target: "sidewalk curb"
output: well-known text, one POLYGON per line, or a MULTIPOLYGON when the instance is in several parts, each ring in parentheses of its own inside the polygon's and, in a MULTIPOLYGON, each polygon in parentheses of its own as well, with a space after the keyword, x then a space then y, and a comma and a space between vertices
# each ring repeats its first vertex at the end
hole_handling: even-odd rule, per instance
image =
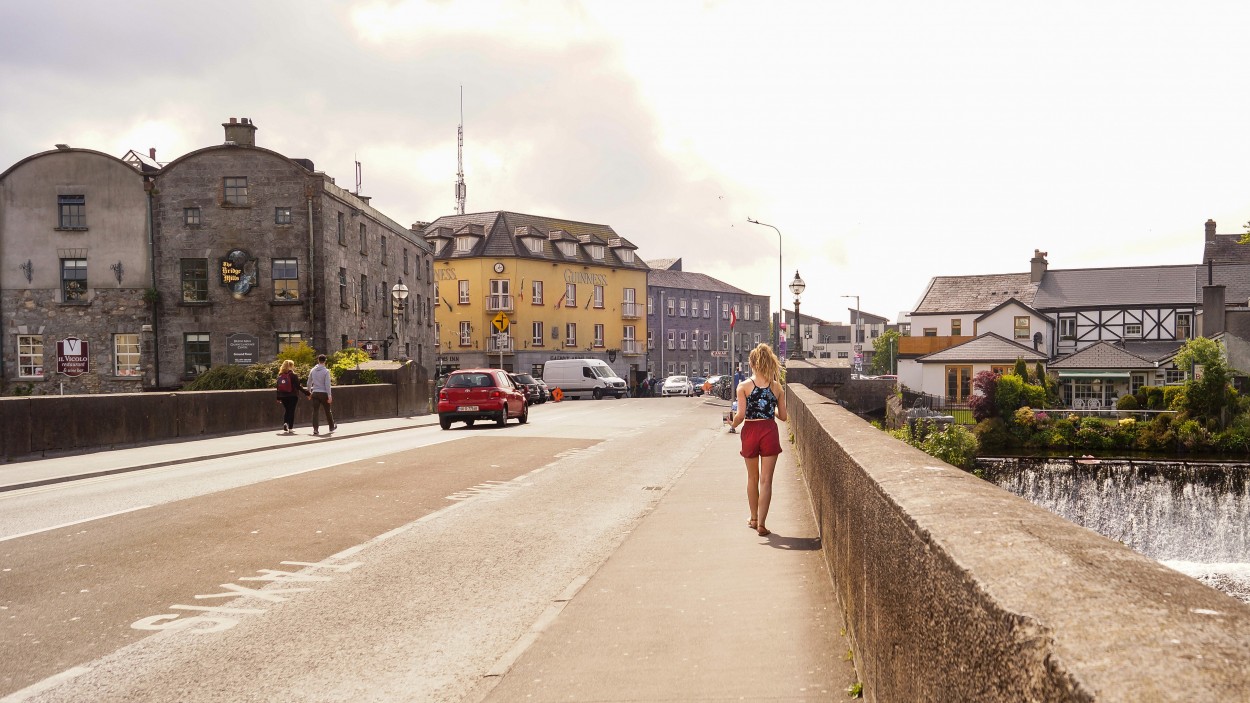
MULTIPOLYGON (((164 461, 84 473, 67 475, 13 484, 0 485, 0 493, 124 473, 168 466, 186 462, 217 459, 264 451, 283 449, 308 444, 347 439, 353 437, 366 436, 437 425, 439 420, 435 417, 430 420, 417 420, 411 425, 366 431, 335 437, 329 436, 322 438, 309 435, 308 439, 280 445, 252 448, 221 453, 200 455, 190 458, 181 458, 164 461)), ((193 441, 201 441, 216 437, 204 437, 193 441)), ((239 436, 237 435, 219 435, 223 436, 239 436)))

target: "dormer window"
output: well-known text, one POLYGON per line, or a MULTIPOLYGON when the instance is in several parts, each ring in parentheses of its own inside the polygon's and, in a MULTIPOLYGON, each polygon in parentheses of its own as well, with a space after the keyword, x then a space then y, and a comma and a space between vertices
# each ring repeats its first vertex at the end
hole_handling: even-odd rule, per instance
POLYGON ((456 237, 455 241, 456 243, 455 251, 458 253, 468 252, 472 250, 474 243, 474 237, 463 235, 456 237))
POLYGON ((561 241, 558 245, 561 252, 564 256, 573 257, 577 255, 577 246, 576 242, 566 241, 561 241))
POLYGON ((592 244, 587 246, 587 250, 591 257, 596 260, 603 260, 605 249, 604 245, 592 244))
POLYGON ((634 262, 634 254, 633 250, 627 249, 619 250, 618 255, 621 261, 628 264, 634 262))
POLYGON ((532 253, 541 254, 544 252, 543 239, 535 237, 531 237, 525 239, 528 250, 532 253))

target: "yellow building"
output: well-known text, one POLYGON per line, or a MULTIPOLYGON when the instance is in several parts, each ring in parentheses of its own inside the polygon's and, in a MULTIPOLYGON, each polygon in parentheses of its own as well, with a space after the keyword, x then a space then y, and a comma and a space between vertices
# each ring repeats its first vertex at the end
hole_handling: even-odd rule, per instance
POLYGON ((459 368, 496 367, 539 375, 546 360, 569 358, 597 358, 606 361, 632 388, 646 368, 647 335, 645 302, 648 266, 635 254, 636 247, 604 225, 499 211, 443 217, 423 227, 421 233, 434 247, 437 310, 435 314, 438 374, 459 368))

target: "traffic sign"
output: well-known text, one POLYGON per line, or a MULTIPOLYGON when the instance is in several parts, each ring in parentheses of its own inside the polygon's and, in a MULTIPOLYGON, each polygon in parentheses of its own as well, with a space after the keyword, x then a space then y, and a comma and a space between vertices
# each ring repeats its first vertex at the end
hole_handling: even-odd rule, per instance
POLYGON ((499 312, 492 320, 492 327, 499 333, 506 333, 509 328, 509 317, 503 312, 499 312))

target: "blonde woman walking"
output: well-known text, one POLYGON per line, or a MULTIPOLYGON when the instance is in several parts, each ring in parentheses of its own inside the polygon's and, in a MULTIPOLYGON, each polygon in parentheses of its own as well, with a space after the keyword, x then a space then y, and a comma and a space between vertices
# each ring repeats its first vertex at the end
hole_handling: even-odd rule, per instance
POLYGON ((739 425, 744 425, 741 434, 741 455, 745 460, 747 471, 747 494, 750 513, 749 525, 761 536, 771 534, 765 524, 771 500, 773 476, 778 457, 782 451, 778 428, 774 418, 787 421, 786 397, 780 380, 780 362, 768 344, 759 344, 750 352, 749 359, 752 375, 737 386, 738 409, 731 422, 731 432, 739 425))

